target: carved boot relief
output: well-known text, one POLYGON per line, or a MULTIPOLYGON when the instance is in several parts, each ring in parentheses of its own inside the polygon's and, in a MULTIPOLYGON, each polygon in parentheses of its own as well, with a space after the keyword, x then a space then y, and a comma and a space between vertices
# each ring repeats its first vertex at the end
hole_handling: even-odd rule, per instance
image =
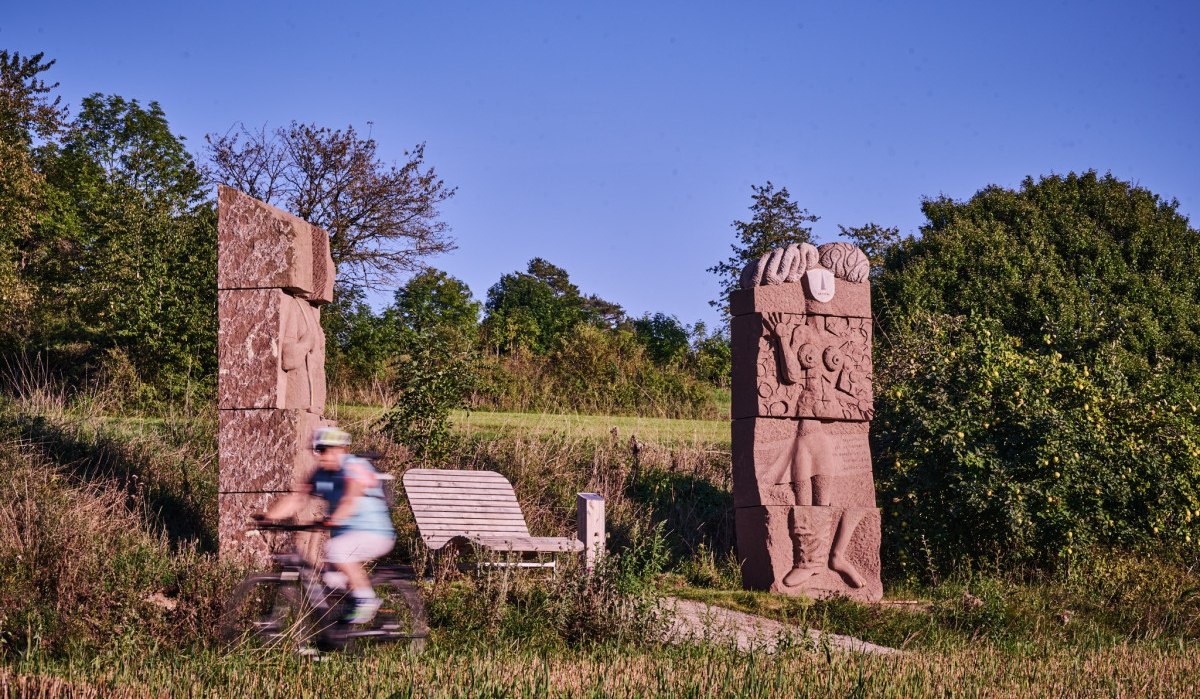
POLYGON ((783 585, 789 587, 803 586, 805 582, 829 569, 828 564, 832 544, 831 529, 832 510, 825 508, 792 508, 789 514, 789 532, 792 540, 794 568, 783 577, 783 585))

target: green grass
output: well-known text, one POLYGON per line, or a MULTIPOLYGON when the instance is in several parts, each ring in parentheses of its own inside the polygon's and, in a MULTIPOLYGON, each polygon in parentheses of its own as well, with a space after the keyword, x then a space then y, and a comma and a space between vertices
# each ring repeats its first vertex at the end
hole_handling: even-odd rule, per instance
POLYGON ((1200 655, 1187 648, 1122 647, 1103 651, 1056 648, 1015 656, 986 647, 966 647, 955 652, 878 657, 795 648, 777 655, 739 654, 723 648, 699 647, 643 649, 605 648, 547 654, 526 652, 515 647, 445 649, 414 656, 397 649, 377 649, 361 656, 335 656, 317 664, 281 654, 241 652, 109 657, 98 664, 78 660, 19 664, 0 669, 0 693, 48 698, 74 696, 135 697, 173 696, 340 697, 766 697, 770 696, 873 697, 952 696, 967 697, 1072 696, 1190 696, 1200 669, 1200 655))
POLYGON ((531 436, 566 434, 579 437, 608 438, 614 435, 622 441, 636 436, 639 441, 667 445, 728 445, 730 441, 730 423, 726 421, 691 420, 640 417, 561 414, 501 413, 455 411, 452 416, 454 425, 467 433, 487 438, 519 433, 531 436))
MULTIPOLYGON (((730 422, 723 420, 701 420, 597 415, 496 412, 456 410, 451 414, 451 421, 458 430, 471 436, 484 439, 517 435, 536 437, 555 435, 583 438, 610 438, 615 434, 618 439, 627 441, 634 435, 641 442, 663 445, 708 445, 728 449, 730 441, 730 422)), ((384 416, 387 408, 375 406, 339 404, 330 406, 329 415, 351 430, 364 427, 384 416)))
MULTIPOLYGON (((572 531, 574 493, 584 488, 606 494, 611 546, 636 563, 637 540, 645 543, 646 527, 659 522, 669 550, 661 552, 668 576, 646 575, 662 592, 904 649, 902 657, 872 657, 795 647, 778 655, 738 654, 724 647, 670 646, 621 639, 589 644, 591 630, 562 633, 562 619, 588 619, 568 604, 589 601, 588 593, 574 598, 545 583, 448 594, 445 588, 427 590, 436 626, 429 653, 415 658, 392 646, 318 662, 252 649, 217 649, 204 639, 227 581, 214 557, 170 545, 214 524, 215 426, 211 416, 128 417, 88 412, 38 418, 27 406, 12 406, 0 421, 10 444, 0 450, 11 486, 28 492, 29 507, 0 515, 0 529, 11 518, 23 536, 6 538, 7 587, 0 589, 0 696, 289 696, 859 696, 1194 695, 1200 672, 1200 583, 1195 564, 1109 552, 1084 557, 1061 577, 1023 578, 1011 571, 975 572, 928 587, 905 587, 885 578, 885 605, 812 600, 738 590, 732 535, 728 422, 601 416, 455 412, 455 428, 466 436, 449 465, 496 468, 512 479, 534 531, 564 535, 572 531), (168 616, 147 600, 163 593, 181 605, 168 616), (58 589, 42 593, 37 571, 48 572, 58 589), (71 613, 47 618, 64 603, 71 613), (633 454, 631 436, 647 446, 633 454), (7 599, 2 594, 19 588, 27 592, 7 599), (40 513, 61 512, 61 523, 40 513), (36 551, 40 566, 24 562, 36 551)), ((385 412, 381 407, 337 405, 330 411, 359 437, 391 444, 368 426, 385 412)))

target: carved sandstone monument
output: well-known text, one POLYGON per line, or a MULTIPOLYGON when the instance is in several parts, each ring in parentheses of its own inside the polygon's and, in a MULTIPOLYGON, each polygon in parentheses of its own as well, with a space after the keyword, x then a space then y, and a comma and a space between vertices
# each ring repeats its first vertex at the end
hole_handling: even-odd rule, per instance
POLYGON ((772 251, 744 269, 739 289, 731 294, 733 373, 732 419, 733 479, 738 555, 742 561, 743 583, 747 588, 813 596, 839 595, 876 602, 883 596, 880 575, 880 513, 876 507, 868 434, 873 412, 869 262, 861 250, 847 243, 831 243, 818 248, 806 243, 772 251))
POLYGON ((219 543, 221 556, 265 563, 267 551, 261 538, 244 536, 252 514, 263 511, 271 500, 289 489, 295 473, 311 467, 310 439, 314 428, 322 423, 325 404, 325 339, 320 322, 320 306, 332 300, 334 269, 326 231, 227 186, 219 187, 218 264, 219 371, 218 380, 219 433, 219 543))

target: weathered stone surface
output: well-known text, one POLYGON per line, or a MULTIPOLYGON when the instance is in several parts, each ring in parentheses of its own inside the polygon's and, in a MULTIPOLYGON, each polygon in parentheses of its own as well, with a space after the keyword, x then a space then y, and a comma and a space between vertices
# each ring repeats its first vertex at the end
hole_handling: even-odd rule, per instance
POLYGON ((335 277, 335 267, 331 255, 329 235, 326 231, 315 226, 311 226, 312 234, 313 266, 313 292, 308 296, 308 300, 315 305, 332 303, 335 277))
POLYGON ((220 410, 219 415, 218 451, 219 461, 219 493, 245 493, 287 491, 296 478, 305 476, 314 465, 310 442, 313 431, 323 422, 320 416, 301 410, 220 410))
POLYGON ((843 596, 863 601, 879 601, 883 596, 880 576, 880 513, 876 508, 759 506, 737 508, 735 520, 737 538, 738 556, 742 561, 743 585, 749 589, 768 590, 785 594, 818 597, 843 596))
POLYGON ((293 215, 257 200, 233 188, 222 185, 218 191, 219 222, 218 227, 218 289, 250 289, 279 288, 307 296, 315 294, 313 270, 314 263, 313 226, 293 215))
POLYGON ((218 292, 219 331, 218 336, 219 373, 218 378, 218 403, 221 410, 259 408, 300 409, 323 413, 326 391, 324 365, 325 341, 318 310, 306 301, 277 290, 223 290, 218 292))
MULTIPOLYGON (((218 261, 219 370, 218 387, 219 423, 219 529, 221 557, 267 565, 268 542, 279 536, 246 536, 250 515, 261 511, 313 467, 309 439, 321 420, 326 398, 325 343, 318 306, 332 301, 335 271, 326 232, 300 219, 223 185, 219 190, 218 261)), ((304 545, 319 546, 318 538, 298 535, 304 545)), ((309 552, 316 561, 316 548, 309 552)))
POLYGON ((740 289, 731 295, 733 484, 739 556, 743 561, 743 581, 746 587, 815 596, 842 595, 875 601, 883 595, 879 575, 879 512, 876 508, 868 431, 873 412, 872 324, 868 261, 862 251, 850 244, 832 243, 815 250, 794 246, 773 250, 744 269, 740 289))
POLYGON ((747 418, 734 421, 732 428, 734 506, 816 504, 850 507, 874 507, 876 503, 867 422, 820 421, 774 418, 747 418), (810 458, 808 481, 797 483, 798 460, 810 458), (808 426, 805 435, 801 434, 802 422, 808 426))
POLYGON ((800 282, 763 286, 735 290, 730 297, 732 316, 754 313, 777 312, 799 314, 809 314, 866 318, 871 318, 870 287, 868 283, 855 283, 840 279, 836 281, 834 296, 827 302, 817 301, 809 291, 807 275, 800 282))
POLYGON ((870 420, 874 413, 873 402, 871 348, 872 324, 871 319, 771 312, 738 316, 730 322, 733 360, 732 417, 736 419, 755 416, 798 417, 851 420, 870 420))
MULTIPOLYGON (((258 493, 254 494, 218 494, 218 503, 220 515, 218 529, 218 544, 222 560, 242 562, 257 568, 265 568, 271 564, 270 555, 272 551, 286 551, 293 544, 311 563, 319 561, 323 535, 305 532, 293 534, 259 532, 254 529, 253 515, 263 513, 272 502, 286 493, 258 493)), ((314 521, 322 515, 320 503, 314 499, 297 517, 297 521, 314 521)))
POLYGON ((862 250, 852 244, 844 242, 833 242, 821 246, 818 251, 820 265, 830 270, 837 278, 852 282, 866 282, 869 275, 869 260, 862 250))

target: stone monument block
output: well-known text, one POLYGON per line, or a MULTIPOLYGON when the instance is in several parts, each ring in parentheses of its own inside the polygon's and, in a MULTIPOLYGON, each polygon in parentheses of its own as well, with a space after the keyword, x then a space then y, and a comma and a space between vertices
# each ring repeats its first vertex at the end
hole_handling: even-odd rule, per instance
POLYGON ((223 493, 240 493, 287 492, 296 478, 307 474, 314 464, 310 441, 314 430, 324 422, 319 415, 300 410, 220 410, 219 415, 219 491, 223 493))
MULTIPOLYGON (((225 560, 253 561, 263 565, 269 562, 273 543, 276 548, 286 546, 291 541, 310 562, 319 562, 321 537, 307 532, 288 534, 272 533, 264 534, 250 527, 253 515, 262 513, 281 493, 222 493, 217 496, 220 515, 218 528, 220 555, 225 560)), ((322 515, 319 503, 314 500, 298 517, 304 521, 314 521, 322 515)))
POLYGON ((798 502, 816 502, 845 507, 874 507, 876 503, 867 423, 825 420, 815 421, 775 418, 748 418, 734 421, 732 429, 734 507, 746 507, 758 505, 789 506, 798 502), (811 476, 797 481, 798 462, 801 458, 809 459, 811 476))
POLYGON ((332 302, 335 282, 334 263, 331 256, 330 241, 329 235, 325 230, 315 226, 310 226, 312 233, 313 267, 313 291, 308 297, 309 301, 315 305, 323 305, 332 302))
POLYGON ((737 419, 755 416, 792 417, 866 421, 873 416, 872 360, 871 355, 872 321, 867 318, 769 312, 753 312, 731 319, 733 363, 732 418, 737 419))
POLYGON ((738 548, 745 587, 814 596, 843 595, 862 600, 878 600, 882 595, 879 555, 880 515, 876 507, 868 432, 873 412, 872 323, 867 257, 852 244, 834 243, 816 248, 806 243, 773 250, 744 269, 740 288, 731 295, 733 489, 738 548))
POLYGON ((743 585, 749 589, 766 590, 787 594, 802 594, 814 597, 843 596, 864 601, 878 601, 882 596, 879 553, 881 538, 879 509, 874 508, 758 506, 737 508, 735 519, 738 554, 743 561, 743 585))
MULTIPOLYGON (((306 474, 313 464, 310 441, 314 429, 321 424, 326 399, 325 342, 318 306, 332 301, 335 272, 328 233, 313 225, 224 185, 218 191, 218 278, 219 536, 221 558, 269 564, 268 540, 278 535, 260 536, 251 525, 251 515, 263 512, 269 503, 288 491, 297 477, 306 474)), ((314 561, 318 537, 298 535, 298 544, 309 547, 314 561)), ((306 519, 318 516, 315 502, 306 519)))
POLYGON ((319 310, 306 301, 277 289, 218 290, 218 348, 219 360, 218 391, 219 409, 300 409, 319 413, 323 411, 326 391, 324 366, 325 338, 321 327, 319 310))
POLYGON ((284 289, 294 294, 311 295, 315 292, 313 270, 314 265, 313 226, 299 218, 255 199, 233 188, 222 185, 218 191, 219 222, 218 227, 218 289, 284 289))

